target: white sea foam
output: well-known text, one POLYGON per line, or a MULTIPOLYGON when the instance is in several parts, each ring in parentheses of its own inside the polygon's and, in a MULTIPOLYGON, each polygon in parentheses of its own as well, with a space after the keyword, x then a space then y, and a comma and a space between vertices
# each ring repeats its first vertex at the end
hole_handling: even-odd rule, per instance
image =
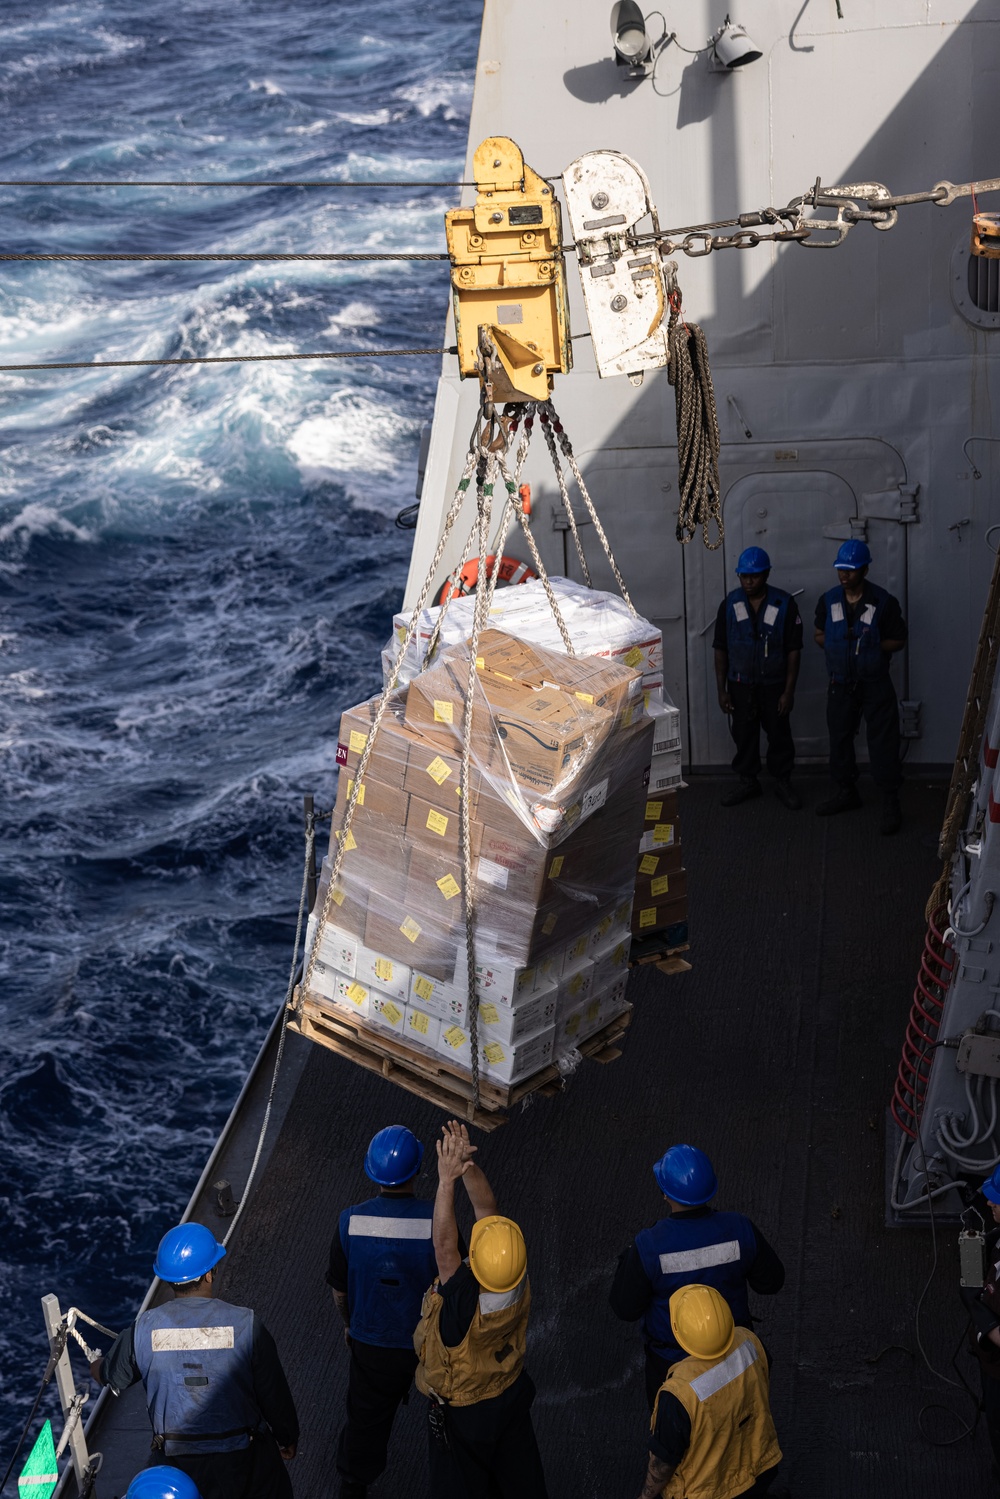
POLYGON ((286 127, 285 133, 291 135, 306 136, 310 136, 321 133, 330 125, 331 121, 326 119, 320 119, 308 125, 286 127))
POLYGON ((444 75, 426 80, 399 90, 399 96, 415 107, 421 117, 428 118, 441 109, 445 120, 456 120, 467 115, 472 92, 472 85, 468 78, 444 75))
POLYGON ((33 536, 54 533, 70 537, 81 542, 90 542, 95 539, 89 531, 74 524, 49 506, 39 502, 29 502, 12 520, 0 525, 0 544, 14 540, 27 541, 33 536))
POLYGON ((262 80, 251 80, 249 84, 251 91, 263 91, 266 95, 273 96, 284 96, 286 92, 281 86, 272 80, 266 78, 262 80))

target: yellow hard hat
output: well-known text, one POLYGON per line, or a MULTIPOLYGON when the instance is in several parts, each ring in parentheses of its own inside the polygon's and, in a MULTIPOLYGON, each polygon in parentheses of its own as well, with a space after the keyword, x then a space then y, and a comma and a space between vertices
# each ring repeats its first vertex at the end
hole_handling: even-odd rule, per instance
POLYGON ((670 1296, 669 1303, 670 1324, 676 1341, 688 1354, 705 1359, 722 1358, 732 1347, 735 1331, 732 1313, 724 1297, 715 1288, 694 1284, 681 1287, 670 1296))
POLYGON ((506 1217, 493 1215, 479 1219, 473 1227, 470 1242, 469 1264, 477 1280, 487 1291, 499 1293, 510 1291, 519 1284, 525 1275, 527 1263, 525 1241, 518 1225, 506 1217))

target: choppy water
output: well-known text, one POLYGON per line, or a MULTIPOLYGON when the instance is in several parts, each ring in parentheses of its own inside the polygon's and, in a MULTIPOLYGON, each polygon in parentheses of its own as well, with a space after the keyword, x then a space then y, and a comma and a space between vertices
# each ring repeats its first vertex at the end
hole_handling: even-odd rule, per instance
MULTIPOLYGON (((301 869, 301 793, 331 793, 338 712, 378 685, 378 652, 401 594, 410 540, 392 518, 411 499, 420 424, 430 418, 436 360, 382 362, 0 375, 0 1267, 0 1469, 37 1386, 44 1360, 38 1297, 49 1290, 120 1326, 148 1281, 151 1250, 185 1201, 284 991, 301 869)), ((460 175, 479 21, 480 0, 414 7, 397 0, 77 0, 66 4, 7 0, 0 12, 0 177, 309 177, 450 180, 460 175)), ((435 265, 37 265, 0 268, 0 362, 439 345, 447 294, 445 270, 435 265)), ((438 248, 447 191, 0 190, 3 247, 39 250, 438 248)))

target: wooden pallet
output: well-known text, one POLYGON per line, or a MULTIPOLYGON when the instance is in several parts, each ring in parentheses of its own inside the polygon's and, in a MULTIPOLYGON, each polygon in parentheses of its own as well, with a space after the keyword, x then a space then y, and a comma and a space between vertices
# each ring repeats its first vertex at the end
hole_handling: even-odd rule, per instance
MULTIPOLYGON (((390 1036, 366 1029, 352 1020, 351 1016, 312 992, 305 997, 299 1015, 293 1009, 288 1028, 400 1086, 488 1132, 507 1122, 510 1110, 531 1095, 552 1096, 562 1089, 565 1080, 554 1063, 524 1081, 505 1086, 481 1076, 479 1108, 473 1104, 471 1078, 459 1068, 450 1066, 444 1057, 419 1051, 390 1036)), ((632 1017, 629 1010, 577 1046, 583 1055, 603 1064, 614 1060, 621 1055, 620 1045, 632 1017)))
MULTIPOLYGON (((630 967, 643 966, 655 963, 659 968, 666 962, 675 960, 683 966, 669 971, 690 971, 691 965, 682 959, 681 955, 690 950, 690 942, 671 947, 651 945, 648 949, 644 946, 638 950, 633 945, 633 954, 630 960, 630 967)), ((647 938, 647 944, 652 940, 647 938)))

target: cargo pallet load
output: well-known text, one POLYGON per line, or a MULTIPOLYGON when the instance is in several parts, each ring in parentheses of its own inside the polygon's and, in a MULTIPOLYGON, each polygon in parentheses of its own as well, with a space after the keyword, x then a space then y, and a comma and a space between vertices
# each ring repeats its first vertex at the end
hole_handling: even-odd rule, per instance
POLYGON ((677 729, 675 784, 680 779, 677 711, 663 705, 660 633, 611 596, 550 579, 576 655, 566 654, 541 585, 527 584, 494 596, 489 629, 479 632, 474 673, 470 653, 474 600, 458 600, 450 611, 426 610, 401 662, 397 641, 386 652, 387 692, 343 714, 338 749, 339 781, 331 841, 306 939, 311 958, 296 997, 292 1029, 487 1130, 530 1094, 555 1093, 586 1056, 605 1062, 616 1058, 631 1016, 625 993, 633 932, 645 918, 633 901, 647 841, 665 865, 661 875, 641 877, 677 930, 684 883, 676 845, 676 790, 651 794, 650 777, 657 731, 677 729), (460 818, 463 739, 469 681, 474 682, 469 737, 467 847, 460 818), (469 971, 464 893, 467 869, 474 908, 474 969, 469 971), (363 780, 354 780, 376 723, 363 780), (331 875, 342 838, 339 877, 331 893, 331 875))

